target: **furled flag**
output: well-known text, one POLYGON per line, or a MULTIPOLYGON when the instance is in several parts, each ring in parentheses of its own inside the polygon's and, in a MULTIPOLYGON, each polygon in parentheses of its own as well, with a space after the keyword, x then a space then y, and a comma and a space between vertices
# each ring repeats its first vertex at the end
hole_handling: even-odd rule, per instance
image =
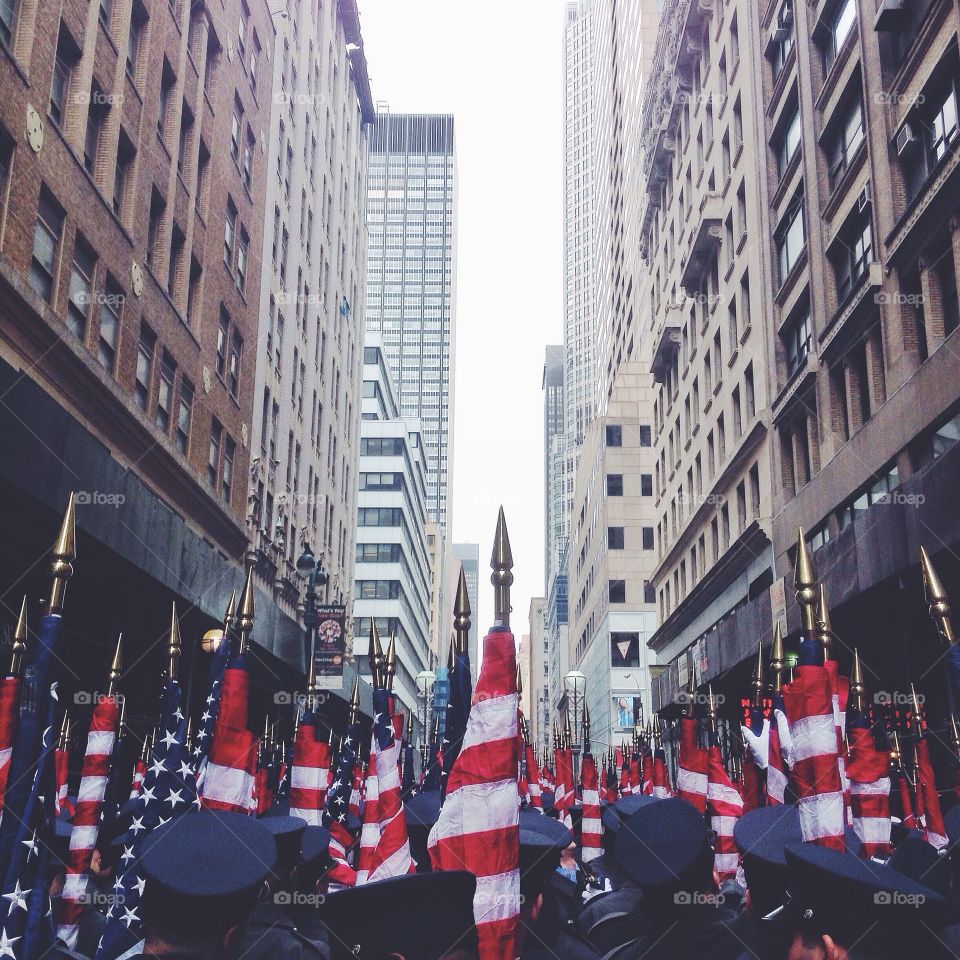
MULTIPOLYGON (((192 761, 197 774, 198 789, 203 796, 205 775, 220 709, 224 675, 231 655, 231 641, 226 629, 225 634, 214 650, 210 667, 208 693, 193 744, 192 761)), ((226 620, 229 627, 230 614, 226 620)))
POLYGON ((351 721, 341 745, 334 771, 334 776, 326 796, 326 804, 322 823, 329 831, 331 836, 329 850, 334 866, 328 874, 328 880, 338 887, 353 886, 356 881, 356 873, 347 861, 347 852, 354 840, 347 827, 349 815, 349 804, 352 787, 355 758, 355 748, 359 740, 358 725, 351 721))
MULTIPOLYGON (((131 840, 124 847, 118 868, 118 880, 114 887, 115 895, 94 960, 115 960, 134 946, 143 937, 142 918, 139 911, 145 881, 139 869, 139 855, 143 841, 153 829, 200 808, 195 775, 186 745, 186 725, 181 705, 181 687, 174 673, 166 682, 161 720, 162 736, 158 736, 153 748, 151 759, 130 825, 131 840)), ((179 650, 179 634, 174 610, 174 625, 171 632, 171 646, 176 635, 175 647, 179 650)))
POLYGON ((290 777, 290 814, 303 819, 309 824, 321 824, 329 779, 330 763, 330 748, 326 740, 318 737, 318 727, 311 697, 309 698, 294 741, 293 762, 290 777))
POLYGON ((572 830, 572 817, 571 812, 575 802, 575 787, 573 770, 572 749, 568 746, 560 750, 558 763, 562 763, 562 780, 563 786, 562 809, 559 802, 560 798, 559 779, 558 780, 558 787, 555 797, 555 807, 562 810, 562 821, 567 828, 572 830))
POLYGON ((914 809, 911 794, 911 785, 904 769, 899 769, 893 774, 896 779, 900 806, 901 823, 904 829, 910 830, 917 829, 918 823, 914 809))
POLYGON ((775 691, 769 724, 767 750, 766 805, 784 804, 789 770, 789 758, 792 747, 792 740, 785 712, 782 693, 775 691))
POLYGON ((135 799, 141 792, 145 775, 147 770, 146 757, 148 749, 148 739, 149 735, 145 735, 143 746, 143 753, 139 756, 135 762, 133 773, 129 798, 131 800, 135 799))
POLYGON ((844 807, 844 817, 847 824, 853 823, 850 812, 850 785, 846 770, 846 723, 847 703, 849 692, 849 680, 839 674, 839 667, 835 660, 825 660, 824 665, 830 678, 831 690, 831 698, 837 743, 837 761, 844 807))
POLYGON ((71 949, 75 948, 79 931, 79 918, 85 907, 89 870, 102 816, 107 785, 120 716, 120 703, 116 696, 107 696, 97 699, 91 719, 76 805, 73 817, 64 885, 58 920, 58 937, 71 949))
POLYGON ((935 780, 935 776, 927 741, 922 735, 918 740, 915 748, 916 756, 916 792, 918 801, 917 806, 919 811, 921 799, 923 813, 922 830, 924 838, 937 849, 943 848, 948 841, 935 780))
POLYGON ((852 719, 849 730, 849 761, 846 769, 850 781, 853 828, 862 843, 862 856, 866 858, 888 856, 891 849, 891 825, 889 796, 892 783, 888 774, 888 757, 886 752, 878 750, 870 723, 865 710, 860 710, 852 719))
POLYGON ((649 796, 653 796, 653 759, 652 752, 646 747, 641 747, 642 754, 641 767, 641 793, 649 796))
POLYGON ((834 715, 831 677, 820 661, 819 644, 814 638, 803 635, 800 640, 799 663, 795 670, 795 679, 783 688, 785 713, 789 722, 794 755, 792 773, 803 839, 842 852, 844 848, 845 815, 837 753, 837 728, 834 715))
POLYGON ((68 741, 69 741, 70 726, 69 715, 65 713, 59 742, 55 754, 54 764, 56 785, 55 802, 55 812, 59 816, 62 812, 69 816, 73 814, 68 796, 69 766, 70 762, 68 741))
POLYGON ((651 795, 660 799, 670 798, 674 795, 670 785, 666 762, 665 753, 658 743, 655 750, 653 760, 652 785, 651 795))
POLYGON ((387 690, 377 684, 373 690, 374 719, 357 874, 357 885, 392 878, 416 871, 410 852, 406 818, 401 797, 398 761, 401 742, 396 738, 389 711, 387 690))
POLYGON ((527 781, 531 807, 535 809, 542 809, 541 773, 538 768, 534 748, 528 743, 525 747, 525 757, 526 763, 527 781))
POLYGON ((565 765, 563 757, 563 750, 557 746, 554 751, 554 769, 555 773, 554 796, 554 808, 559 811, 562 818, 565 809, 566 787, 564 780, 565 765))
POLYGON ((17 675, 0 678, 0 814, 3 811, 7 780, 16 728, 16 721, 21 680, 17 675))
POLYGON ((582 799, 581 844, 583 861, 588 862, 602 854, 602 832, 600 816, 600 797, 598 787, 598 774, 595 761, 591 754, 585 752, 581 765, 582 799))
POLYGON ((629 764, 629 780, 627 793, 634 795, 638 795, 642 793, 643 782, 642 777, 640 757, 635 748, 631 753, 629 764))
POLYGON ((365 777, 366 765, 357 757, 354 763, 349 801, 349 813, 355 817, 360 818, 363 811, 365 799, 365 777))
POLYGON ((449 699, 446 715, 446 724, 444 733, 441 783, 441 799, 445 798, 447 781, 456 759, 460 752, 470 713, 472 693, 469 655, 465 643, 462 649, 458 649, 455 641, 451 641, 453 656, 453 669, 449 676, 449 699))
POLYGON ((677 793, 679 797, 688 801, 701 813, 705 813, 706 809, 708 783, 707 770, 708 763, 707 750, 699 746, 697 731, 698 723, 693 717, 682 717, 681 722, 681 732, 678 755, 677 786, 677 793))
POLYGON ((238 655, 231 658, 223 676, 219 709, 209 750, 209 758, 202 778, 201 795, 204 808, 254 814, 254 784, 256 772, 257 739, 248 728, 249 673, 245 657, 238 655))
POLYGON ((719 745, 715 742, 709 747, 707 770, 708 779, 707 790, 707 810, 711 819, 711 827, 715 834, 715 865, 721 881, 735 877, 737 872, 738 854, 733 834, 736 821, 743 812, 743 802, 741 796, 730 780, 724 766, 719 745))
POLYGON ((477 877, 474 905, 480 960, 510 960, 518 955, 518 920, 520 892, 518 862, 519 852, 518 809, 516 780, 519 757, 519 739, 517 735, 517 710, 515 640, 511 632, 497 628, 486 635, 481 668, 460 756, 449 774, 446 800, 429 837, 428 847, 434 869, 467 869, 477 877))

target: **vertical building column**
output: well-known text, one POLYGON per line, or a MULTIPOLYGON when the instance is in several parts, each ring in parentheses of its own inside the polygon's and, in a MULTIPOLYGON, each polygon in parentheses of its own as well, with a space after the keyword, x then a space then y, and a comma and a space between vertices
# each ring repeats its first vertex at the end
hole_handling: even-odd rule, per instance
POLYGON ((871 411, 876 411, 886 398, 885 373, 885 362, 883 352, 883 342, 881 326, 878 322, 868 332, 865 344, 865 352, 867 379, 867 388, 871 411))
POLYGON ((791 429, 790 435, 794 483, 794 489, 797 493, 809 480, 806 455, 806 436, 805 429, 801 429, 801 424, 795 424, 791 429))
POLYGON ((848 358, 843 360, 843 366, 847 411, 847 420, 851 436, 860 430, 864 422, 864 409, 862 401, 862 391, 864 387, 857 367, 848 358))
POLYGON ((819 472, 820 462, 820 450, 818 418, 815 410, 807 413, 806 418, 806 433, 805 437, 807 450, 809 473, 808 478, 819 472))
POLYGON ((924 321, 928 348, 928 353, 932 354, 944 340, 944 332, 942 294, 940 279, 932 265, 923 258, 919 264, 921 280, 921 286, 924 321))

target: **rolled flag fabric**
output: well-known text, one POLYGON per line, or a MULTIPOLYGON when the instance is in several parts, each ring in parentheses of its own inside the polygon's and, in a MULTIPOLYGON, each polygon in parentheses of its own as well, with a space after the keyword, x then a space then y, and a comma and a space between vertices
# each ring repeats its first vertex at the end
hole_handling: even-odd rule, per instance
POLYGON ((321 825, 323 817, 331 764, 329 746, 325 739, 318 739, 315 717, 312 711, 307 710, 297 730, 293 751, 293 761, 290 776, 290 815, 302 818, 310 825, 321 825))
POLYGON ((129 799, 133 800, 140 794, 147 769, 146 761, 138 756, 134 768, 129 799))
POLYGON ((683 717, 681 721, 681 733, 678 754, 677 791, 679 797, 688 801, 702 814, 706 811, 708 785, 708 759, 707 750, 699 746, 697 732, 697 721, 690 717, 683 717))
POLYGON ((358 758, 354 764, 351 783, 352 784, 349 801, 349 813, 359 819, 363 811, 365 792, 365 781, 364 768, 358 758))
POLYGON ((56 780, 55 811, 58 816, 63 812, 72 817, 72 812, 68 798, 69 764, 69 750, 57 748, 55 755, 55 774, 56 780))
POLYGON ((924 838, 938 850, 947 845, 948 840, 936 785, 934 772, 926 739, 922 738, 916 744, 917 780, 917 796, 922 797, 924 818, 922 826, 924 838))
POLYGON ((582 795, 581 845, 583 861, 588 862, 602 854, 602 831, 600 815, 600 797, 598 787, 598 774, 594 758, 589 754, 584 754, 581 766, 582 795))
POLYGON ((643 755, 641 769, 641 788, 640 792, 645 795, 653 795, 653 760, 650 752, 644 750, 643 755))
POLYGON ((642 785, 640 761, 639 757, 635 753, 630 758, 628 794, 640 794, 642 791, 642 785))
POLYGON ((849 760, 846 768, 850 783, 853 828, 862 843, 861 855, 865 858, 889 856, 892 848, 891 841, 890 795, 891 783, 888 773, 887 754, 878 750, 868 719, 862 715, 854 720, 849 731, 849 760))
POLYGON ((837 742, 837 760, 843 796, 846 822, 852 824, 849 780, 845 768, 847 750, 846 745, 846 713, 849 690, 849 679, 839 675, 838 664, 832 659, 824 662, 824 667, 830 676, 831 688, 831 699, 833 708, 837 742))
POLYGON ((712 829, 716 835, 715 846, 715 865, 721 881, 736 877, 739 857, 733 834, 736 821, 743 812, 743 802, 741 796, 730 780, 724 766, 719 745, 713 744, 708 751, 707 811, 710 817, 712 829))
POLYGON ((911 786, 906 776, 901 770, 895 774, 900 804, 901 822, 904 829, 911 830, 915 829, 919 826, 911 795, 911 786))
POLYGON ((202 785, 202 803, 206 808, 251 814, 255 813, 254 793, 257 753, 257 738, 247 729, 249 689, 249 675, 246 663, 241 657, 232 659, 224 672, 219 708, 202 785))
POLYGON ((560 812, 562 817, 565 808, 566 788, 564 781, 565 764, 563 758, 563 751, 556 748, 554 756, 555 782, 554 787, 554 807, 560 812))
POLYGON ((20 690, 20 677, 9 676, 0 679, 0 814, 2 814, 7 781, 16 729, 16 721, 20 690))
POLYGON ((769 729, 766 774, 766 805, 784 804, 788 779, 788 767, 783 747, 784 734, 789 737, 787 720, 784 711, 782 695, 776 693, 769 723, 769 729))
POLYGON ((254 787, 255 809, 256 815, 260 816, 267 812, 273 805, 273 798, 269 783, 269 767, 260 765, 256 771, 254 787))
POLYGON ((631 791, 630 778, 630 765, 628 759, 624 756, 620 769, 619 792, 621 796, 629 795, 631 791))
POLYGON ((114 697, 101 697, 95 705, 89 729, 78 794, 72 823, 65 879, 58 920, 58 936, 71 950, 75 948, 79 930, 79 918, 85 907, 89 869, 98 834, 119 722, 120 702, 114 697))
POLYGON ((528 744, 525 749, 525 757, 526 761, 528 789, 530 800, 530 805, 536 809, 542 809, 541 774, 536 761, 535 752, 532 746, 528 744))
POLYGON ((571 811, 575 803, 575 789, 573 769, 572 748, 565 748, 561 752, 563 767, 563 784, 564 788, 562 821, 567 828, 572 830, 572 820, 571 811))
POLYGON ((660 799, 664 799, 673 797, 673 792, 670 787, 664 750, 659 749, 655 752, 653 761, 652 782, 651 795, 660 799))
POLYGON ((349 802, 352 786, 356 747, 359 741, 358 726, 354 723, 348 726, 346 735, 343 740, 335 766, 333 779, 327 792, 322 824, 330 833, 329 854, 335 866, 326 875, 332 889, 353 886, 356 882, 356 873, 347 861, 347 851, 353 843, 353 838, 347 827, 349 815, 349 802))
POLYGON ((434 869, 467 869, 477 877, 474 910, 480 960, 511 960, 519 955, 518 935, 520 892, 519 868, 519 812, 516 783, 519 752, 517 729, 516 649, 513 633, 495 628, 485 638, 481 667, 460 755, 448 775, 446 799, 438 820, 430 832, 428 847, 434 869))
POLYGON ((762 773, 752 757, 744 755, 742 763, 742 774, 741 793, 743 800, 743 812, 747 813, 764 805, 763 792, 763 780, 762 773))
POLYGON ((785 711, 789 723, 795 758, 792 772, 803 839, 842 852, 844 848, 845 813, 837 753, 838 742, 832 695, 832 686, 829 672, 815 661, 814 642, 801 640, 801 663, 795 670, 795 679, 783 689, 785 711))

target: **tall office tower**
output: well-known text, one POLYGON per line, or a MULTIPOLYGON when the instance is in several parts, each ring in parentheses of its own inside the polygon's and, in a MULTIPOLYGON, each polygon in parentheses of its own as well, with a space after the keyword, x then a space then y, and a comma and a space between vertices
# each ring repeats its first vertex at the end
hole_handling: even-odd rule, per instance
MULTIPOLYGON (((566 7, 563 60, 564 104, 564 363, 565 429, 573 473, 587 427, 593 418, 596 405, 596 362, 595 355, 596 309, 593 296, 593 141, 594 81, 593 0, 571 0, 566 7)), ((566 496, 568 514, 573 482, 566 496)))
MULTIPOLYGON (((353 585, 366 245, 365 225, 365 130, 373 115, 355 4, 293 4, 287 17, 275 19, 278 31, 272 64, 274 105, 271 127, 261 145, 266 147, 266 225, 263 232, 260 316, 250 478, 251 530, 255 570, 282 610, 295 611, 302 585, 294 563, 306 545, 311 548, 330 578, 321 600, 349 603, 353 585)), ((262 152, 249 132, 242 134, 244 164, 262 152)))
POLYGON ((593 281, 589 296, 596 312, 591 330, 596 344, 594 357, 596 412, 602 412, 613 391, 613 386, 620 364, 641 355, 641 291, 644 269, 639 256, 640 209, 643 193, 639 180, 641 95, 648 85, 658 18, 658 0, 595 0, 591 13, 593 66, 592 143, 593 220, 591 225, 593 281))
MULTIPOLYGON (((161 653, 138 648, 136 624, 169 622, 170 599, 178 601, 185 636, 198 636, 221 618, 231 588, 241 584, 247 539, 247 478, 258 319, 259 261, 267 184, 264 157, 247 146, 269 131, 273 28, 267 2, 144 4, 138 1, 69 6, 47 0, 6 3, 0 15, 0 296, 0 422, 5 550, 0 557, 0 591, 8 600, 0 625, 4 630, 23 593, 40 596, 44 564, 24 573, 24 563, 47 554, 71 490, 76 494, 77 541, 84 585, 67 596, 71 641, 59 650, 79 688, 92 689, 120 629, 131 631, 125 691, 134 702, 154 688, 161 653)), ((294 619, 275 617, 263 596, 255 641, 272 652, 294 653, 299 667, 300 632, 294 619)))
POLYGON ((465 575, 468 595, 472 611, 470 630, 468 636, 468 650, 470 658, 472 679, 475 685, 478 676, 479 664, 479 654, 478 639, 481 630, 478 592, 479 578, 479 543, 453 543, 452 548, 452 558, 453 594, 455 598, 460 567, 465 575))
POLYGON ((547 601, 544 597, 531 598, 528 616, 528 627, 530 640, 528 661, 529 681, 529 711, 527 718, 532 738, 539 745, 545 744, 546 733, 549 729, 549 659, 546 642, 544 609, 547 601))
POLYGON ((448 482, 452 467, 454 410, 456 190, 453 117, 448 115, 378 113, 368 141, 367 207, 369 238, 367 284, 367 329, 380 332, 399 391, 401 415, 419 418, 423 429, 428 467, 428 512, 445 538, 449 538, 451 510, 448 482))
POLYGON ((558 489, 562 495, 566 444, 564 436, 564 351, 561 345, 548 345, 545 350, 545 359, 542 376, 543 405, 544 527, 544 570, 545 584, 549 582, 556 570, 565 545, 567 522, 567 511, 563 502, 556 502, 555 493, 558 489))
MULTIPOLYGON (((417 712, 417 677, 429 664, 431 568, 426 533, 426 464, 419 422, 400 417, 397 396, 379 335, 367 333, 363 354, 363 393, 359 467, 354 636, 354 652, 356 656, 369 655, 370 617, 374 617, 383 640, 392 635, 397 639, 397 670, 393 691, 415 716, 417 712)), ((369 672, 369 662, 364 661, 364 672, 369 672)))

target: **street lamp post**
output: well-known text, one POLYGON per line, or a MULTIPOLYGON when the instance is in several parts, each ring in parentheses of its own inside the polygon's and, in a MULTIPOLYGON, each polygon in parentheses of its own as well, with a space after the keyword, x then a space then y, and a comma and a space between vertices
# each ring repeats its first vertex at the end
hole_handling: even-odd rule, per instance
MULTIPOLYGON (((296 567, 299 575, 305 579, 304 610, 304 623, 305 633, 304 637, 305 657, 307 661, 314 655, 314 640, 315 631, 318 620, 317 605, 317 587, 323 587, 325 591, 329 579, 327 573, 313 555, 309 545, 305 544, 303 552, 297 560, 296 567)), ((307 673, 309 672, 309 661, 307 673)))
POLYGON ((576 759, 579 755, 581 747, 581 725, 580 721, 581 703, 585 696, 586 684, 587 677, 582 672, 574 670, 567 673, 564 678, 564 686, 567 694, 568 712, 572 705, 571 728, 573 735, 573 741, 570 745, 574 759, 574 776, 577 777, 576 764, 576 759))
POLYGON ((419 710, 419 718, 421 726, 421 737, 422 741, 421 750, 423 769, 426 769, 428 753, 428 746, 427 741, 432 697, 436 676, 431 670, 423 670, 415 677, 419 710))

